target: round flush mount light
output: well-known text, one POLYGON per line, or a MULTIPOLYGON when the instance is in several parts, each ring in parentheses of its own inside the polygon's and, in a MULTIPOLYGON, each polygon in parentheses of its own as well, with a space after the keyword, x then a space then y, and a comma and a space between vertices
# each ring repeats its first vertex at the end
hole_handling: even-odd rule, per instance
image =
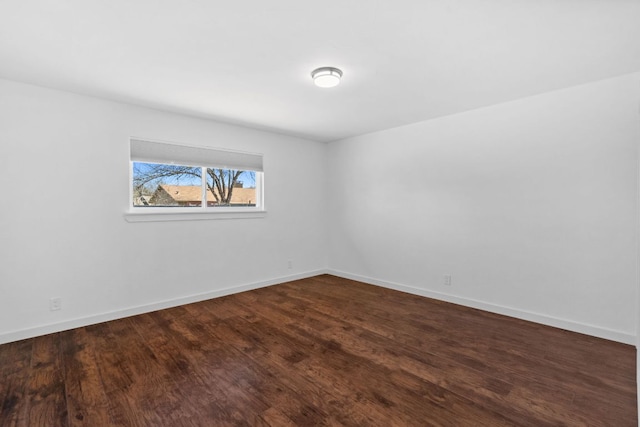
POLYGON ((334 87, 338 85, 343 74, 341 70, 337 68, 331 67, 322 67, 314 70, 311 74, 312 77, 316 86, 326 88, 334 87))

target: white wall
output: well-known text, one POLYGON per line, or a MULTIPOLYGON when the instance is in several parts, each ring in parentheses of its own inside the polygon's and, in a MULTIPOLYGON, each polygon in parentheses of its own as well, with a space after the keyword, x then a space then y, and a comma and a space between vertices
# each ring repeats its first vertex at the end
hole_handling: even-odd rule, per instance
POLYGON ((325 209, 326 145, 292 137, 254 130, 0 80, 0 183, 2 188, 0 218, 0 343, 106 319, 314 274, 326 267, 326 214, 325 209), (129 202, 129 136, 264 153, 266 218, 259 219, 145 223, 127 223, 123 217, 129 202), (49 297, 63 298, 62 311, 49 312, 49 297), (287 259, 293 260, 293 269, 287 269, 287 259))
POLYGON ((324 145, 325 144, 0 80, 0 182, 3 188, 0 215, 0 343, 12 340, 322 272, 327 267, 341 275, 636 344, 638 191, 637 143, 640 138, 638 109, 639 73, 324 145), (265 153, 267 217, 262 219, 151 223, 127 223, 122 216, 128 205, 128 141, 131 136, 265 153), (47 300, 55 295, 63 298, 63 310, 50 313, 47 300), (441 285, 444 273, 454 276, 451 288, 441 285), (287 259, 293 259, 293 270, 287 270, 287 259))
POLYGON ((329 144, 329 268, 337 274, 625 342, 636 344, 638 192, 639 90, 640 72, 460 114, 339 141, 329 144), (452 274, 452 286, 443 286, 444 274, 452 274))

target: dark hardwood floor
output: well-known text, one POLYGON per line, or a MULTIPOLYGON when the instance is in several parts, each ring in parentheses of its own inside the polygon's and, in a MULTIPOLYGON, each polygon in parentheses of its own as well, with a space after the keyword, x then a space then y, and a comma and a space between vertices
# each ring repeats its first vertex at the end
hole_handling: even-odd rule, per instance
POLYGON ((634 347, 325 275, 198 303, 17 342, 0 346, 0 426, 9 426, 385 426, 637 426, 635 363, 634 347))

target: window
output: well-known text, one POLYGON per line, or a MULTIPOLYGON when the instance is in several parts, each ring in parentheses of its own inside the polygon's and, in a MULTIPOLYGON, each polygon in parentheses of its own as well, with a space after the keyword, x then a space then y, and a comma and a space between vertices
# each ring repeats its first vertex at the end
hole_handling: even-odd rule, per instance
POLYGON ((194 147, 132 139, 130 156, 131 164, 131 213, 171 213, 259 212, 263 210, 262 189, 262 154, 257 154, 198 147, 194 147))

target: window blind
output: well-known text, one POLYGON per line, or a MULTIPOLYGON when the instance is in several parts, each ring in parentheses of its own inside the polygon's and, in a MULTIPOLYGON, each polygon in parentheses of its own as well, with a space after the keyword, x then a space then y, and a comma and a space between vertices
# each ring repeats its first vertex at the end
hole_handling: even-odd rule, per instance
POLYGON ((138 139, 131 139, 131 146, 130 157, 132 161, 151 163, 174 164, 189 166, 196 166, 226 169, 263 171, 263 154, 225 150, 214 148, 194 147, 174 144, 154 142, 138 139))

